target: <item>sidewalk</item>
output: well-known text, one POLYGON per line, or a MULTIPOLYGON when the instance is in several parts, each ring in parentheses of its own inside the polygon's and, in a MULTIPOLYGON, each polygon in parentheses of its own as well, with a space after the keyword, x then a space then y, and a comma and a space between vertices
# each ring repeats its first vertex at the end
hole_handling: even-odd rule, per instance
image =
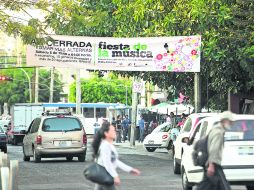
POLYGON ((143 144, 138 142, 139 141, 135 141, 135 146, 131 146, 129 141, 125 141, 127 142, 118 143, 114 142, 114 145, 117 147, 124 148, 135 149, 139 150, 137 149, 141 150, 139 149, 144 149, 143 146, 143 144))

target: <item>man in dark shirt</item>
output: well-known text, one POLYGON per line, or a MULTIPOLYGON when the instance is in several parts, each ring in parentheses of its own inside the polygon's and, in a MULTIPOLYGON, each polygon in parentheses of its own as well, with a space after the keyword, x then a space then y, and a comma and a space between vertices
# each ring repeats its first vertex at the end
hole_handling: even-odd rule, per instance
POLYGON ((122 127, 121 122, 122 124, 121 117, 120 115, 117 116, 116 125, 116 143, 121 143, 121 137, 122 131, 122 127))
POLYGON ((123 123, 123 141, 126 142, 124 141, 128 139, 127 135, 128 137, 128 130, 129 126, 131 123, 128 117, 128 115, 126 115, 124 120, 123 121, 122 125, 123 123))

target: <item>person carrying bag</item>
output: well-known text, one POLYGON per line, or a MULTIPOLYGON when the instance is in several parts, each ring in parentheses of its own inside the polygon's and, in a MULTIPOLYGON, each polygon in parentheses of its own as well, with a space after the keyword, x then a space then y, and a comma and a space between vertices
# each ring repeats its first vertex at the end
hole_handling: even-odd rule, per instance
POLYGON ((116 186, 119 186, 121 182, 118 174, 116 170, 118 167, 124 171, 131 173, 135 175, 140 175, 140 171, 125 164, 118 159, 118 154, 114 145, 113 144, 113 140, 115 139, 116 135, 115 129, 109 122, 105 121, 102 125, 100 129, 95 136, 92 145, 96 162, 94 163, 86 169, 85 168, 84 174, 87 179, 92 181, 92 182, 96 183, 95 190, 117 190, 116 186))

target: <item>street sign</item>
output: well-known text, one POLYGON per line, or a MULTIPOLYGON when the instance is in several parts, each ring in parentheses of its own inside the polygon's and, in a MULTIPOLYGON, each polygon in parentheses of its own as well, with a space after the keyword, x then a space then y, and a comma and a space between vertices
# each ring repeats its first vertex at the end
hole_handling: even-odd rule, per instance
POLYGON ((142 82, 134 82, 133 85, 133 92, 137 93, 141 93, 143 88, 143 86, 142 82))

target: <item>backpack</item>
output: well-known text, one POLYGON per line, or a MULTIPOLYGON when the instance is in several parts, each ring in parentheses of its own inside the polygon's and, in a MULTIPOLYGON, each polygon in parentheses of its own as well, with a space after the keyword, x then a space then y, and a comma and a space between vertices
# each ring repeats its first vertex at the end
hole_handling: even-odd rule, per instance
POLYGON ((195 166, 200 166, 205 167, 206 163, 208 159, 208 138, 209 134, 204 137, 200 139, 195 143, 194 148, 192 155, 193 161, 195 166))

